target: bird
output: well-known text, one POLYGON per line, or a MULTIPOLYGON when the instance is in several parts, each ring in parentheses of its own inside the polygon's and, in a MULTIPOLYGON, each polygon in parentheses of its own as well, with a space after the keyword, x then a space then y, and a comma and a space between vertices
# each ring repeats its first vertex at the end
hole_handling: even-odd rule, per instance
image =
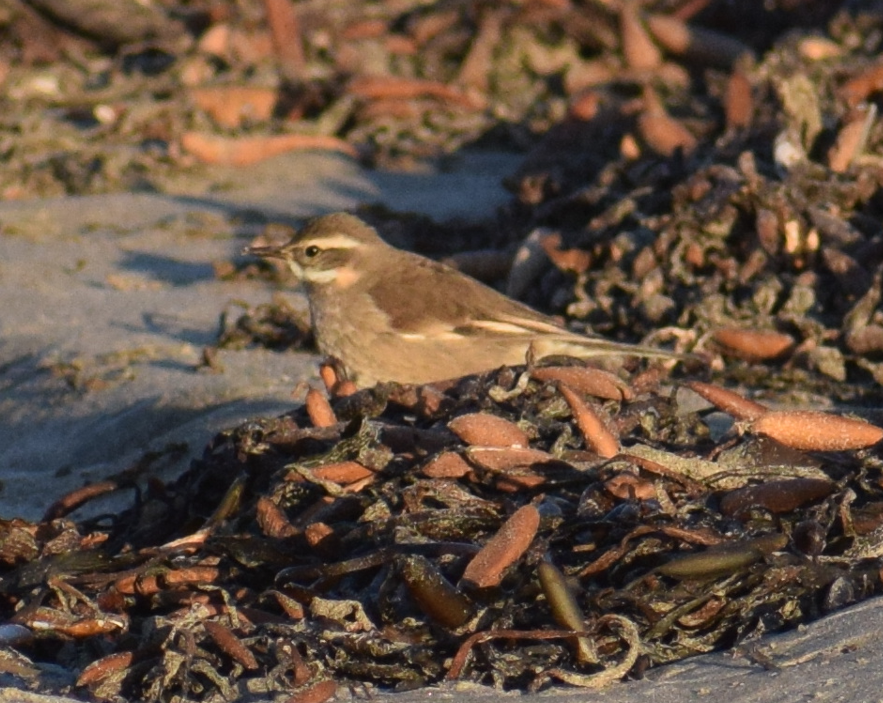
POLYGON ((342 212, 312 218, 288 241, 280 245, 247 247, 242 253, 283 261, 305 288, 317 345, 320 352, 341 362, 348 377, 360 389, 380 383, 425 384, 476 374, 502 367, 524 364, 529 354, 535 359, 558 354, 585 358, 615 355, 645 357, 682 358, 676 353, 658 348, 620 343, 569 331, 556 321, 449 266, 387 244, 372 227, 354 215, 342 212))

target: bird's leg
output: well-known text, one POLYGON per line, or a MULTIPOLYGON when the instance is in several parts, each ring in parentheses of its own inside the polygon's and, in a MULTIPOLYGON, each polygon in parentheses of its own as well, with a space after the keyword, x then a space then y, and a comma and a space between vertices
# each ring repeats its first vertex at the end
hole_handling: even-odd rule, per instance
POLYGON ((535 339, 529 345, 525 355, 525 362, 528 372, 532 370, 536 365, 536 363, 539 359, 538 355, 539 351, 535 339))

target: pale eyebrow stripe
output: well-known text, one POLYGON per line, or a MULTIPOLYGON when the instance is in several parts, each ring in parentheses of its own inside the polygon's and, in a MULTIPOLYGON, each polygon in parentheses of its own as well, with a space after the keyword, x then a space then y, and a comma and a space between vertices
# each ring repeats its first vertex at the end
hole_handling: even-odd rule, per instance
POLYGON ((301 243, 304 246, 315 245, 330 249, 352 249, 360 246, 360 242, 356 239, 350 236, 343 234, 333 234, 335 235, 317 237, 306 240, 301 243))

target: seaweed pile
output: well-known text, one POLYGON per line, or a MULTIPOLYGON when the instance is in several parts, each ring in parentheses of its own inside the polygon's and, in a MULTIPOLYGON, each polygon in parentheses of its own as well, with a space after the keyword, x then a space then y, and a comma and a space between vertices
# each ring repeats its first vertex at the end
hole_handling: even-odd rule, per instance
POLYGON ((822 412, 773 410, 708 382, 674 382, 660 366, 623 378, 579 363, 557 360, 555 366, 515 367, 428 387, 385 385, 357 392, 325 367, 328 393, 312 388, 303 407, 277 418, 258 418, 218 435, 187 473, 168 485, 151 484, 128 511, 73 524, 65 514, 103 492, 128 488, 123 481, 108 481, 64 498, 36 525, 13 520, 2 524, 5 669, 40 684, 39 662, 59 661, 80 672, 76 684, 97 700, 228 700, 251 691, 322 701, 345 684, 402 689, 453 679, 534 691, 556 681, 596 687, 656 665, 739 643, 750 636, 795 625, 882 591, 880 533, 883 526, 883 429, 864 420, 822 412))
MULTIPOLYGON (((0 642, 4 671, 41 690, 152 701, 225 700, 247 693, 320 702, 345 685, 404 689, 454 679, 532 691, 556 683, 596 687, 668 662, 795 625, 881 592, 883 333, 883 176, 881 120, 883 17, 874 3, 787 1, 613 3, 586 1, 311 3, 258 2, 164 5, 144 36, 109 36, 113 59, 81 43, 44 42, 33 9, 16 2, 3 29, 22 54, 6 75, 3 197, 161 187, 165 175, 199 168, 199 160, 237 165, 290 148, 334 148, 379 165, 454 153, 466 144, 527 149, 524 166, 507 181, 513 200, 482 224, 438 224, 372 207, 359 212, 389 237, 505 286, 511 295, 613 339, 666 341, 709 360, 707 367, 598 370, 567 360, 417 388, 388 385, 356 391, 326 368, 324 390, 310 389, 303 406, 277 418, 258 418, 218 435, 187 473, 169 484, 142 480, 151 462, 60 499, 40 522, 0 521, 0 642), (132 490, 132 507, 121 513, 73 521, 74 510, 103 493, 132 490), (51 82, 41 73, 38 47, 59 46, 51 82)), ((226 320, 220 344, 308 345, 307 326, 280 302, 226 320)), ((253 274, 256 266, 233 261, 219 275, 253 274)), ((68 31, 89 17, 65 18, 68 31)))
MULTIPOLYGON (((116 0, 9 0, 0 21, 0 66, 3 155, 8 168, 0 176, 0 192, 6 198, 135 190, 166 190, 181 174, 196 173, 204 163, 244 166, 293 149, 327 149, 345 153, 371 164, 404 164, 450 154, 470 145, 526 149, 556 124, 597 120, 599 112, 620 128, 637 128, 624 150, 633 157, 646 149, 670 156, 678 147, 688 151, 717 137, 721 128, 754 126, 751 90, 773 77, 757 71, 750 57, 767 53, 778 41, 786 72, 802 61, 814 73, 834 67, 838 78, 859 73, 875 61, 879 14, 861 3, 802 0, 717 2, 661 0, 645 5, 597 0, 506 2, 462 0, 428 4, 419 0, 360 3, 320 0, 248 0, 204 2, 116 0)), ((588 163, 602 163, 620 147, 613 134, 598 141, 588 163)), ((816 129, 835 130, 844 111, 836 111, 833 123, 809 124, 799 137, 814 140, 816 129)), ((841 148, 836 165, 849 165, 854 147, 841 148)))

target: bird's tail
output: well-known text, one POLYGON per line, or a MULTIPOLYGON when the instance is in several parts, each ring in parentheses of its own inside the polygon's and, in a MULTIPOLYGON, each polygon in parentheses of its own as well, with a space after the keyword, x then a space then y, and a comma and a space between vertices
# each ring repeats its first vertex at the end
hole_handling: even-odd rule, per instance
POLYGON ((554 355, 564 355, 585 358, 617 356, 628 356, 646 358, 661 358, 686 360, 690 355, 654 347, 616 342, 596 337, 590 337, 567 334, 559 336, 552 335, 534 339, 531 343, 531 352, 536 359, 554 355))

